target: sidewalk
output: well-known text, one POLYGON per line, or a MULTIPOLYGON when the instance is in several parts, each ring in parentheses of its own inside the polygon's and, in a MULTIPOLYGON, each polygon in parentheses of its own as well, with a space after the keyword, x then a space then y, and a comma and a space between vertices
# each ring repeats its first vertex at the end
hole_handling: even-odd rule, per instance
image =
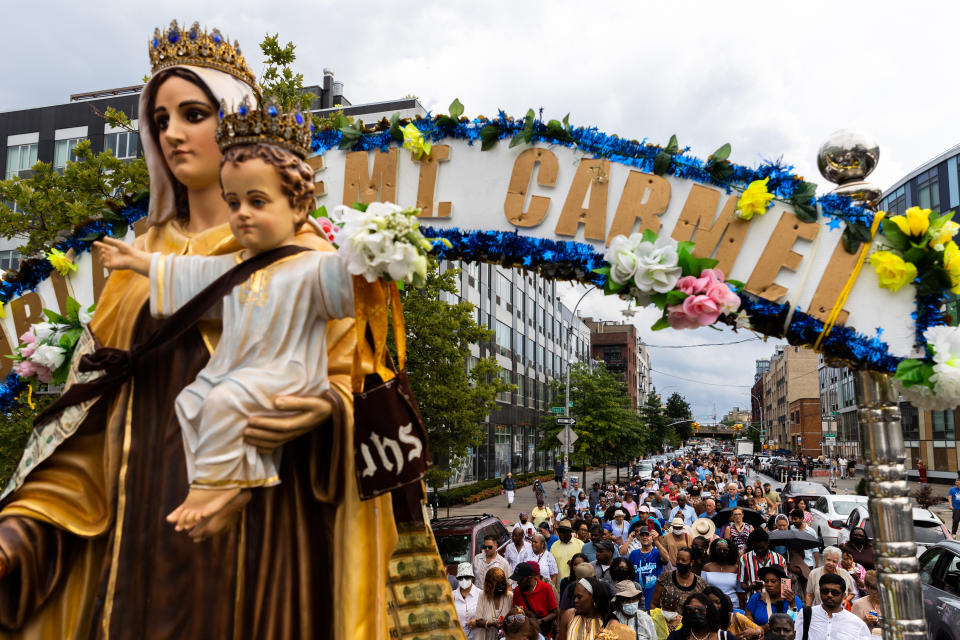
MULTIPOLYGON (((535 496, 532 485, 518 488, 515 494, 515 498, 512 508, 507 509, 505 495, 500 495, 472 504, 449 507, 449 517, 489 513, 502 520, 513 522, 517 521, 520 512, 529 513, 536 505, 535 496)), ((587 492, 594 481, 602 481, 603 468, 596 468, 587 472, 585 481, 582 470, 571 470, 569 475, 578 476, 580 483, 580 488, 587 492)), ((548 482, 544 482, 546 504, 551 507, 560 498, 561 490, 556 489, 556 484, 551 478, 548 482)), ((606 471, 608 481, 616 479, 617 470, 615 466, 607 466, 606 471)), ((437 516, 443 518, 448 517, 448 510, 445 506, 438 509, 437 516)), ((627 478, 628 467, 621 467, 620 472, 621 482, 625 482, 627 478)), ((432 516, 432 505, 429 509, 432 516)))

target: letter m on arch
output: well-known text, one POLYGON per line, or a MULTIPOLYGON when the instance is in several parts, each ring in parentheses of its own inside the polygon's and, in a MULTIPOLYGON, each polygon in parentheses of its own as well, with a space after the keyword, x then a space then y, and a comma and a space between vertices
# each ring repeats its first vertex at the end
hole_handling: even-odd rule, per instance
POLYGON ((351 152, 346 155, 344 181, 343 204, 349 206, 356 202, 368 203, 377 202, 396 202, 397 170, 398 148, 393 148, 386 151, 378 151, 374 152, 364 151, 351 152), (372 152, 374 156, 372 171, 368 157, 372 152))

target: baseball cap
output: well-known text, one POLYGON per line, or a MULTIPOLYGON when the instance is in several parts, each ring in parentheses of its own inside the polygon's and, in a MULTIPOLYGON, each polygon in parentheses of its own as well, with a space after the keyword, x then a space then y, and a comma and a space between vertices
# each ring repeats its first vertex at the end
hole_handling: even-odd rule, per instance
POLYGON ((510 577, 510 579, 516 582, 524 578, 530 577, 539 574, 539 569, 535 574, 533 567, 530 566, 530 562, 522 562, 517 564, 513 573, 510 577))

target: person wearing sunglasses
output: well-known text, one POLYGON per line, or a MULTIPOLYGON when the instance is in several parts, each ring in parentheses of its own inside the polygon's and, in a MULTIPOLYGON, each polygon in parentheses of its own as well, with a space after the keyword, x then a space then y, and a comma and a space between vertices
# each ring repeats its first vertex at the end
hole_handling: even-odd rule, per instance
POLYGON ((483 585, 487 571, 494 567, 499 568, 503 571, 505 575, 509 575, 512 571, 508 562, 503 556, 499 555, 497 550, 498 544, 497 538, 492 535, 486 535, 483 540, 480 553, 476 554, 473 560, 473 564, 475 575, 475 583, 479 586, 483 585))
POLYGON ((539 631, 539 626, 535 620, 525 615, 523 609, 515 606, 504 619, 503 631, 505 640, 545 640, 543 635, 539 631))
POLYGON ((851 612, 844 609, 842 605, 847 586, 842 577, 836 574, 828 573, 821 577, 819 583, 819 593, 822 604, 811 607, 804 607, 803 612, 797 616, 794 627, 796 637, 801 640, 808 640, 813 637, 819 640, 870 640, 871 633, 865 622, 851 612), (809 614, 809 621, 804 622, 809 614))

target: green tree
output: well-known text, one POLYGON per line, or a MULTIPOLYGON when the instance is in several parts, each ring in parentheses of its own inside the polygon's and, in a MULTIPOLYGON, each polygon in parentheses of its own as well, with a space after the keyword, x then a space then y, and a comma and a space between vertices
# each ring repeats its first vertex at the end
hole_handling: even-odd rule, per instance
POLYGON ((647 436, 647 446, 650 451, 658 451, 663 449, 664 443, 675 445, 679 443, 679 438, 672 426, 668 426, 671 421, 666 412, 660 396, 653 388, 648 395, 645 402, 639 409, 640 418, 645 428, 647 436))
MULTIPOLYGON (((578 437, 571 460, 583 467, 593 461, 604 462, 613 456, 617 459, 626 459, 641 446, 643 440, 642 425, 630 405, 630 399, 622 382, 600 362, 592 367, 582 363, 573 363, 570 369, 570 400, 574 404, 570 414, 578 420, 574 430, 578 437)), ((556 422, 557 415, 552 414, 542 419, 544 435, 538 446, 541 450, 549 450, 562 443, 555 437, 564 428, 556 422)), ((562 400, 565 396, 565 381, 557 380, 552 383, 553 393, 562 400)))
POLYGON ((446 461, 442 468, 438 463, 428 473, 428 484, 440 487, 467 455, 469 448, 479 446, 483 440, 486 418, 496 407, 495 399, 498 393, 512 390, 514 386, 501 381, 499 367, 494 359, 482 359, 468 371, 467 366, 471 344, 489 340, 492 332, 476 324, 473 304, 466 302, 451 304, 441 298, 444 293, 453 294, 458 291, 457 278, 460 270, 452 269, 440 273, 434 264, 428 272, 426 286, 418 289, 407 288, 402 292, 407 350, 407 369, 411 385, 426 426, 431 453, 435 461, 446 461))
POLYGON ((673 428, 681 442, 692 436, 691 421, 693 417, 690 406, 686 399, 678 393, 674 391, 668 399, 665 408, 665 412, 668 417, 670 422, 688 421, 673 425, 673 428))
POLYGON ((266 67, 259 81, 265 96, 274 96, 284 110, 298 110, 307 111, 317 96, 311 92, 304 92, 303 87, 303 74, 294 72, 291 66, 296 59, 295 46, 291 41, 284 46, 279 45, 279 34, 270 35, 268 33, 260 44, 261 50, 265 57, 266 67))
POLYGON ((29 436, 33 428, 33 421, 37 413, 43 409, 53 401, 56 397, 51 395, 33 396, 35 408, 29 408, 26 394, 22 394, 7 413, 0 413, 0 490, 4 487, 18 464, 29 436))
POLYGON ((116 159, 110 150, 94 154, 87 139, 79 142, 74 152, 78 160, 68 163, 62 171, 54 169, 51 164, 41 161, 34 164, 32 175, 25 178, 15 176, 0 182, 0 237, 16 238, 24 243, 17 249, 23 254, 28 255, 45 249, 55 243, 58 234, 67 231, 84 222, 101 216, 111 219, 115 217, 115 211, 149 188, 149 178, 144 160, 140 158, 128 162, 116 159))

